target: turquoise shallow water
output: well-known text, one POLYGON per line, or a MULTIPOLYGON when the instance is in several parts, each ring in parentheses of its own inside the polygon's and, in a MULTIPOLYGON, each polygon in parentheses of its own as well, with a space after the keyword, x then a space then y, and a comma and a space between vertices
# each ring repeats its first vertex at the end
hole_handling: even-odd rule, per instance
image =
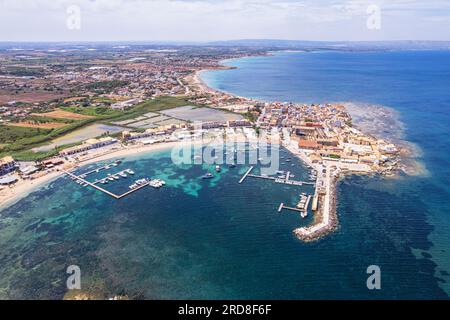
MULTIPOLYGON (((246 167, 228 168, 208 182, 198 178, 208 170, 214 173, 214 166, 177 166, 172 163, 169 150, 125 158, 119 168, 132 168, 141 176, 155 176, 167 180, 168 186, 162 190, 144 189, 118 202, 96 191, 82 188, 67 178, 61 178, 0 213, 0 298, 62 298, 65 292, 66 267, 74 263, 82 269, 82 287, 87 290, 98 290, 110 294, 125 293, 135 298, 284 299, 315 298, 325 299, 432 298, 448 298, 450 265, 449 248, 450 235, 448 173, 449 165, 445 149, 449 144, 449 94, 450 54, 438 52, 387 53, 294 53, 233 61, 240 69, 203 75, 221 89, 242 95, 273 100, 311 101, 320 100, 368 102, 390 106, 400 111, 407 139, 419 145, 423 151, 423 161, 431 175, 424 177, 403 177, 398 180, 363 177, 346 178, 338 186, 338 212, 340 226, 337 231, 317 242, 306 244, 299 241, 292 234, 293 229, 310 221, 303 221, 295 214, 276 212, 280 202, 295 204, 299 192, 308 190, 249 179, 242 185, 236 184, 246 167), (367 266, 378 264, 382 272, 382 290, 374 292, 366 289, 367 266)), ((299 161, 293 159, 294 166, 283 164, 301 180, 309 174, 299 161)), ((129 183, 124 180, 107 187, 117 192, 125 191, 129 183)))

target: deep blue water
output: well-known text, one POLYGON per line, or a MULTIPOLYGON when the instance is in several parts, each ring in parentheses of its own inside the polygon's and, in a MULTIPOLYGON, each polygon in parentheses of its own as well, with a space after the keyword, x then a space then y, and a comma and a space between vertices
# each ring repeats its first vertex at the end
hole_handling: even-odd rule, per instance
MULTIPOLYGON (((341 230, 335 237, 351 234, 355 236, 349 244, 353 249, 346 252, 350 261, 364 253, 358 251, 364 243, 371 243, 372 259, 377 260, 383 270, 390 268, 387 276, 393 276, 391 285, 397 288, 384 289, 383 297, 434 297, 440 295, 436 285, 450 294, 449 274, 450 268, 450 161, 447 150, 450 145, 450 51, 372 52, 365 53, 345 52, 324 52, 288 52, 278 53, 270 57, 256 57, 226 61, 225 64, 238 67, 238 69, 203 73, 202 77, 212 87, 243 96, 270 101, 288 101, 309 103, 328 102, 351 102, 387 106, 399 111, 401 120, 405 124, 404 138, 420 147, 422 153, 421 160, 430 174, 425 177, 405 177, 399 181, 387 181, 375 179, 357 178, 347 179, 340 187, 339 211, 341 230), (392 246, 398 256, 394 258, 385 250, 392 246), (427 291, 420 292, 416 285, 427 291)), ((355 263, 353 267, 358 269, 359 264, 355 263)), ((355 296, 360 296, 361 292, 355 292, 355 296)), ((359 259, 370 261, 368 257, 359 259)))
MULTIPOLYGON (((292 229, 311 222, 311 217, 304 222, 294 213, 276 213, 280 201, 294 205, 300 192, 311 190, 248 179, 242 185, 236 184, 246 167, 225 169, 212 180, 204 181, 198 178, 208 170, 214 173, 214 166, 175 166, 167 150, 125 158, 119 168, 133 168, 138 176, 162 177, 169 184, 162 190, 144 189, 118 202, 96 191, 81 187, 67 178, 61 178, 0 212, 0 298, 62 298, 65 293, 65 268, 74 263, 82 269, 82 287, 85 291, 112 294, 125 293, 132 297, 160 298, 287 299, 312 298, 330 299, 343 298, 359 299, 396 298, 448 298, 450 265, 449 166, 446 149, 449 145, 450 53, 433 52, 349 53, 283 53, 270 57, 248 58, 230 62, 240 69, 204 74, 207 81, 218 88, 248 97, 302 102, 351 101, 382 104, 399 110, 406 127, 405 138, 419 145, 423 151, 422 160, 431 175, 396 179, 361 177, 347 178, 338 185, 338 211, 340 226, 336 232, 316 242, 305 244, 293 237, 292 229), (382 291, 369 291, 366 286, 366 267, 376 264, 382 268, 382 291)), ((290 169, 300 180, 309 174, 299 161, 293 159, 294 167, 284 163, 283 169, 290 169)), ((107 187, 116 192, 126 191, 129 181, 122 180, 107 187)))

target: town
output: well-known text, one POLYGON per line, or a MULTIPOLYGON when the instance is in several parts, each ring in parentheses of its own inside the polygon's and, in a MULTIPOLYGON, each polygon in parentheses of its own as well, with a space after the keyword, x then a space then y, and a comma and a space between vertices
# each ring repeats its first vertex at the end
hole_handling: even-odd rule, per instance
MULTIPOLYGON (((25 190, 62 174, 91 162, 150 149, 156 145, 167 145, 190 141, 211 141, 223 137, 249 143, 276 133, 280 138, 279 143, 311 168, 315 192, 311 195, 301 194, 297 209, 281 203, 279 210, 286 209, 301 212, 302 217, 306 217, 310 203, 315 216, 313 226, 294 229, 294 233, 300 240, 313 241, 337 227, 336 204, 336 182, 344 174, 379 174, 389 176, 395 175, 400 161, 398 147, 390 142, 364 133, 353 125, 351 116, 343 106, 338 104, 302 104, 287 102, 265 102, 235 96, 209 88, 202 81, 198 73, 212 69, 230 69, 219 62, 225 59, 256 55, 268 55, 264 50, 210 48, 200 53, 192 48, 138 48, 116 47, 107 49, 41 49, 4 51, 0 53, 0 59, 5 62, 0 69, 0 92, 8 92, 0 102, 0 135, 4 138, 0 147, 0 203, 9 201, 25 190)), ((288 172, 273 181, 301 186, 304 182, 290 180, 288 172)), ((249 169, 246 176, 253 177, 249 169)), ((91 184, 82 180, 82 184, 91 184)))

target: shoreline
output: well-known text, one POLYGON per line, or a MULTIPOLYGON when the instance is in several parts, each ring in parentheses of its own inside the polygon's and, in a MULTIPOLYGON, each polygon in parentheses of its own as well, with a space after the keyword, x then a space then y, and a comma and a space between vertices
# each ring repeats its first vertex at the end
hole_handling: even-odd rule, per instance
MULTIPOLYGON (((313 168, 318 172, 326 169, 322 185, 326 190, 325 194, 318 196, 319 190, 316 184, 316 194, 320 199, 318 209, 315 213, 318 217, 311 226, 296 229, 293 231, 299 239, 307 242, 316 240, 336 229, 338 225, 337 210, 337 183, 341 174, 341 170, 331 171, 332 164, 325 161, 320 165, 313 164, 306 153, 300 149, 284 145, 293 156, 295 156, 308 166, 313 168)), ((0 191, 0 211, 16 203, 24 197, 64 175, 64 171, 56 171, 31 181, 20 180, 13 188, 8 188, 0 191)), ((115 151, 84 158, 79 161, 70 164, 65 170, 71 170, 78 167, 88 165, 92 163, 123 157, 128 157, 142 153, 172 148, 187 143, 184 141, 178 141, 174 142, 166 142, 145 146, 141 145, 127 146, 115 151)), ((211 87, 202 79, 201 73, 208 71, 227 70, 236 69, 238 68, 224 65, 219 66, 206 69, 197 70, 183 79, 187 82, 187 92, 190 92, 217 95, 228 95, 232 97, 240 98, 249 103, 260 102, 265 102, 238 96, 231 93, 227 93, 211 87)), ((388 116, 388 113, 378 107, 377 111, 384 117, 388 116)), ((365 130, 362 125, 360 130, 366 134, 373 135, 372 130, 365 130)), ((188 141, 192 144, 202 142, 207 143, 205 137, 199 141, 188 141)), ((351 114, 345 105, 344 107, 353 121, 357 117, 351 114)), ((247 56, 233 59, 241 59, 247 57, 252 57, 252 55, 247 56)), ((358 112, 364 114, 358 105, 358 112)), ((219 62, 222 63, 231 59, 226 59, 219 62)), ((354 172, 344 174, 355 174, 354 172)), ((268 54, 260 56, 268 56, 268 54)), ((396 119, 393 119, 394 124, 396 119)))
MULTIPOLYGON (((20 180, 12 187, 7 186, 0 190, 0 216, 2 211, 12 206, 22 199, 55 181, 66 174, 60 169, 54 169, 56 170, 31 180, 20 180)), ((176 146, 179 142, 171 142, 167 143, 164 143, 152 145, 117 150, 103 154, 97 155, 72 164, 66 163, 63 170, 70 170, 101 161, 110 160, 121 157, 126 157, 148 152, 167 149, 176 146)))
MULTIPOLYGON (((397 110, 389 107, 372 105, 367 103, 361 103, 347 102, 342 104, 347 112, 355 123, 355 127, 366 135, 372 136, 378 139, 385 139, 396 145, 399 150, 399 164, 393 175, 386 176, 378 172, 371 172, 363 173, 364 175, 379 174, 386 178, 400 179, 402 172, 408 176, 426 176, 428 172, 424 164, 417 160, 419 157, 419 148, 408 141, 404 139, 404 124, 399 120, 400 114, 397 110), (384 123, 385 118, 389 118, 388 123, 384 123), (384 135, 380 133, 388 131, 388 134, 384 135), (371 116, 371 122, 366 118, 371 116), (374 123, 377 125, 369 126, 374 123)), ((315 214, 314 222, 309 226, 295 229, 293 232, 299 240, 306 242, 311 242, 319 239, 337 229, 339 225, 337 210, 337 187, 339 179, 344 176, 358 174, 357 172, 343 173, 339 170, 332 173, 330 171, 330 165, 325 162, 327 169, 328 181, 326 194, 320 198, 326 203, 321 205, 322 201, 319 202, 319 207, 315 214)), ((200 89, 217 94, 225 94, 245 99, 248 101, 267 102, 247 98, 234 95, 234 94, 210 87, 201 77, 201 71, 214 71, 209 69, 196 72, 195 75, 196 82, 201 84, 200 89)), ((291 153, 307 165, 319 171, 319 166, 314 165, 306 154, 289 146, 285 146, 291 153)), ((230 69, 237 69, 238 67, 230 67, 230 69)), ((220 61, 221 64, 229 59, 220 61)))
MULTIPOLYGON (((26 180, 20 179, 16 184, 11 187, 7 186, 0 190, 0 219, 2 211, 12 206, 32 193, 46 186, 67 174, 63 170, 68 171, 95 163, 105 161, 135 156, 141 154, 170 149, 188 144, 194 146, 201 144, 207 145, 214 142, 213 138, 205 138, 201 139, 188 141, 180 141, 166 142, 149 145, 136 145, 128 147, 123 147, 120 149, 111 151, 85 158, 75 162, 67 163, 61 168, 56 169, 49 173, 44 174, 32 180, 26 180)), ((250 143, 252 140, 246 140, 241 137, 237 137, 232 142, 239 143, 250 143)))

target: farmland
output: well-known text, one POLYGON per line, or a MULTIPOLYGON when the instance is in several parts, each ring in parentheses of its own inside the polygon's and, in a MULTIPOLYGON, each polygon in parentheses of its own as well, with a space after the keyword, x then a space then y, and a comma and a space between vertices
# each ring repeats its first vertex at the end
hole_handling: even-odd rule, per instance
POLYGON ((65 110, 57 109, 55 110, 50 112, 44 113, 34 113, 31 115, 39 117, 44 117, 60 119, 77 120, 81 120, 93 118, 93 116, 85 115, 77 113, 67 111, 65 110))
MULTIPOLYGON (((117 121, 124 121, 138 118, 150 113, 174 108, 189 104, 186 100, 175 97, 161 97, 145 101, 127 110, 123 111, 114 110, 106 107, 96 107, 92 106, 84 107, 78 106, 58 108, 48 112, 42 113, 34 113, 21 122, 17 122, 13 125, 0 125, 0 138, 5 137, 1 140, 3 145, 0 149, 0 157, 9 154, 19 159, 32 160, 54 154, 58 148, 62 147, 66 144, 74 144, 79 143, 85 138, 85 134, 80 135, 79 139, 73 139, 73 132, 95 124, 101 125, 108 124, 112 124, 117 121), (33 150, 38 152, 34 154, 33 150)), ((89 137, 92 137, 92 132, 98 132, 89 128, 88 132, 89 137)), ((98 131, 100 136, 102 132, 98 131)))

